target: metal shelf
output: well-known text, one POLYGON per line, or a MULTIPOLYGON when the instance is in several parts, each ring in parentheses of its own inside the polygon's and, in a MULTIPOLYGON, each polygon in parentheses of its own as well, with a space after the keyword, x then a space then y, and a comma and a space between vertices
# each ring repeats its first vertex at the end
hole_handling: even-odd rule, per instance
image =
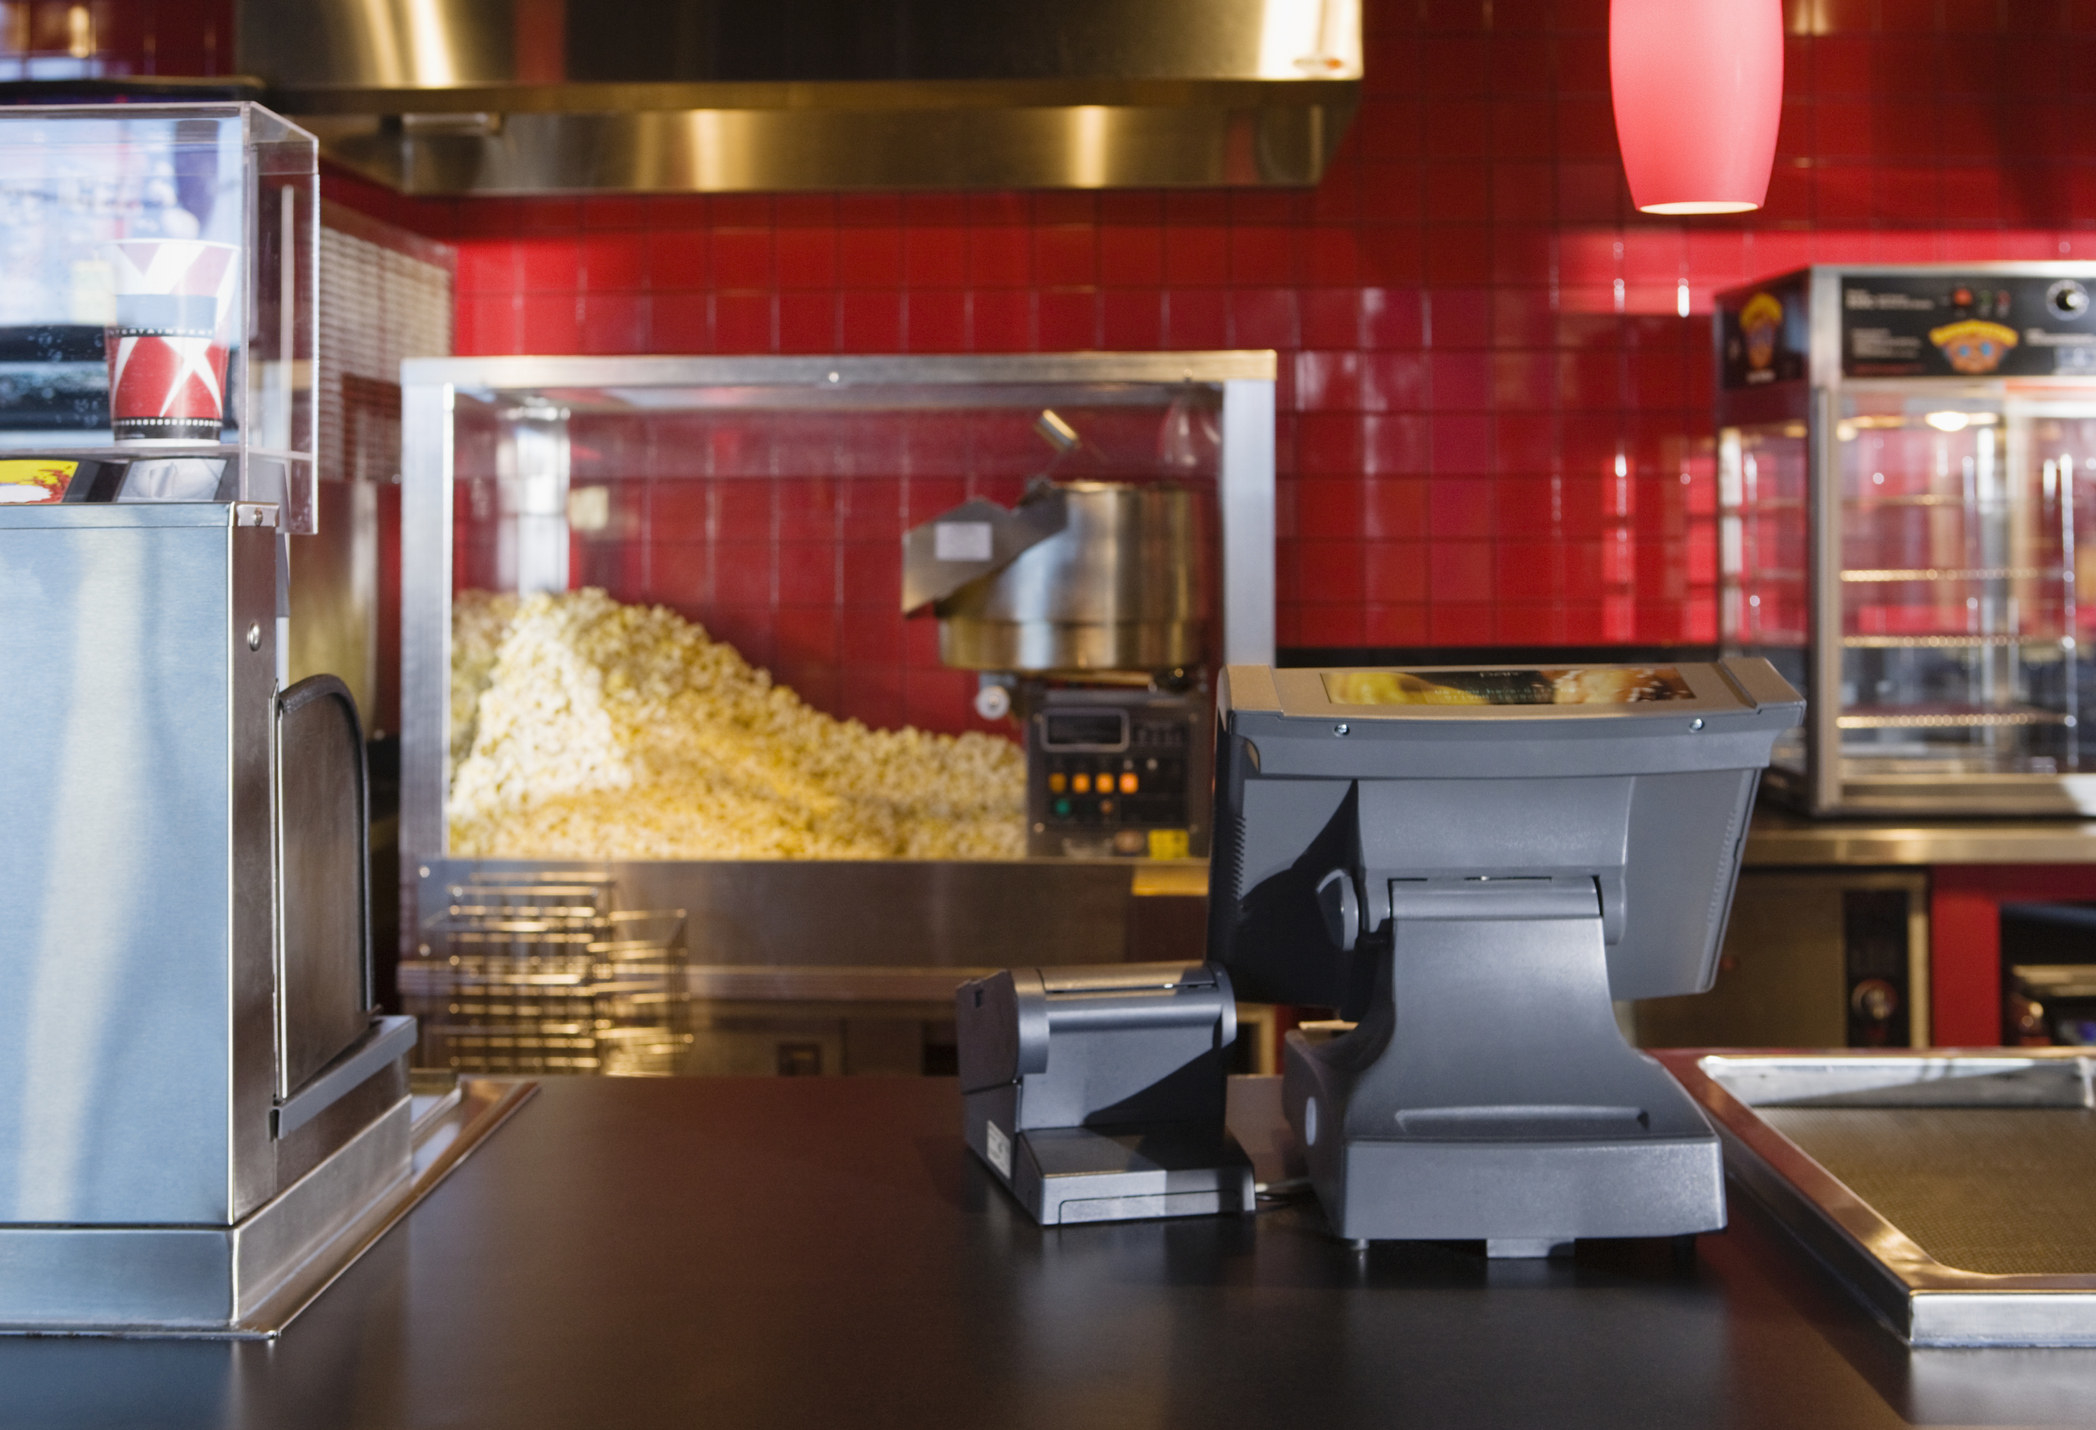
POLYGON ((244 456, 295 463, 313 463, 316 459, 314 453, 232 441, 176 441, 118 444, 106 440, 81 440, 98 434, 61 429, 45 433, 0 432, 0 460, 43 457, 133 461, 244 456), (49 437, 47 442, 25 442, 23 437, 49 437))
POLYGON ((1980 728, 2024 727, 2065 724, 2067 717, 2063 712, 2027 707, 1976 707, 1945 704, 1941 705, 1892 707, 1854 707, 1837 718, 1839 728, 1846 730, 1980 728))
POLYGON ((2008 511, 2014 504, 2006 499, 1967 498, 1957 494, 1909 494, 1905 495, 1875 495, 1863 497, 1844 497, 1841 504, 1845 510, 1867 510, 1877 507, 1914 507, 1927 508, 1948 507, 1983 513, 2008 511))
POLYGON ((1843 583, 1872 583, 1955 580, 2059 579, 2068 574, 2062 567, 1976 567, 1972 568, 1854 568, 1842 570, 1840 578, 1843 583))
POLYGON ((1841 642, 1846 649, 1930 649, 1991 648, 2017 646, 2063 646, 2068 637, 2012 634, 1996 635, 1973 634, 1901 636, 1885 635, 1846 635, 1841 642))

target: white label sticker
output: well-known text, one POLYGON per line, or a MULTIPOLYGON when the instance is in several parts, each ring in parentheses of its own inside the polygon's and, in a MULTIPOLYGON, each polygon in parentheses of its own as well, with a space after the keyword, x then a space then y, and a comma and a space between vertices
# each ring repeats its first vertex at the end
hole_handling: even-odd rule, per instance
POLYGON ((960 521, 939 523, 934 526, 935 558, 942 561, 989 561, 993 555, 993 529, 989 522, 960 521))
POLYGON ((993 1122, 987 1122, 986 1127, 986 1157, 996 1170, 1008 1180, 1011 1176, 1011 1143, 1009 1137, 993 1122))

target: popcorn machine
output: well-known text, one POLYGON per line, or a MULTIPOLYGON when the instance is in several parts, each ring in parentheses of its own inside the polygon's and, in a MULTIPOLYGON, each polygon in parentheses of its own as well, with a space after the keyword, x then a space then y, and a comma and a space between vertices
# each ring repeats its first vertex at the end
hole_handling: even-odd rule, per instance
POLYGON ((2096 630, 2096 609, 2078 599, 2096 535, 2096 264, 2030 263, 1950 266, 1810 268, 1720 294, 1716 319, 1722 633, 1728 652, 1763 655, 1808 695, 1807 724, 1778 742, 1766 785, 1785 801, 1813 814, 2086 814, 2096 806, 2096 749, 2079 728, 2096 690, 2082 650, 2096 630))
MULTIPOLYGON (((1209 673, 1221 661, 1272 659, 1274 354, 1200 353, 811 357, 534 357, 413 360, 403 366, 402 991, 434 1046, 519 1049, 560 1022, 654 1040, 635 1066, 693 1071, 916 1071, 938 1067, 930 1039, 948 1039, 952 987, 987 961, 1118 962, 1168 914, 1175 939, 1197 891, 1209 673), (1041 845, 1057 775, 1076 817, 1114 810, 1078 847, 1041 845), (1013 718, 1054 720, 1067 768, 1030 760, 1013 718), (649 978, 667 1040, 621 1021, 649 978), (629 948, 612 916, 671 932, 653 949, 629 948), (905 618, 933 602, 941 622, 905 618)), ((614 1049, 577 1055, 606 1071, 614 1049)))

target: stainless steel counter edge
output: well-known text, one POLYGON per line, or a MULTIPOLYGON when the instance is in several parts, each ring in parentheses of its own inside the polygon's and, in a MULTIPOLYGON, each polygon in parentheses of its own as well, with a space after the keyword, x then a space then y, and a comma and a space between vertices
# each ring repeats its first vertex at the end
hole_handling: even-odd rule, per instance
POLYGON ((1959 1062, 2058 1068, 2081 1077, 2086 1098, 2089 1058, 2078 1048, 1893 1051, 1874 1049, 1769 1052, 1749 1049, 1669 1049, 1654 1054, 1701 1105, 1725 1143, 1727 1171, 1785 1224, 1807 1249, 1846 1282, 1886 1326, 1916 1347, 2090 1347, 2096 1307, 2096 1275, 1973 1272, 1939 1262, 1903 1230, 1758 1113, 1757 1105, 1721 1080, 1722 1070, 1767 1067, 1810 1074, 1827 1069, 1910 1069, 1915 1082, 1942 1079, 1959 1062))
POLYGON ((1919 866, 1950 864, 2065 864, 2096 862, 2096 823, 2069 820, 2053 821, 2012 820, 1902 823, 1838 820, 1811 820, 1764 807, 1756 809, 1746 843, 1744 861, 1746 867, 1919 866))

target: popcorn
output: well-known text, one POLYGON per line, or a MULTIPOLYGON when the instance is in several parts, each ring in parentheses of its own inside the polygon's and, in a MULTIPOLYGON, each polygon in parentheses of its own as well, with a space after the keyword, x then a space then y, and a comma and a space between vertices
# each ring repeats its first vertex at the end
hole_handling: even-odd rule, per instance
POLYGON ((466 857, 721 859, 758 858, 1019 858, 1025 853, 1024 754, 1015 743, 983 734, 937 735, 910 728, 882 731, 823 715, 723 643, 665 608, 625 605, 592 589, 525 599, 465 591, 453 602, 453 776, 448 819, 452 853, 466 857))
POLYGON ((513 594, 471 590, 458 593, 453 600, 450 676, 451 733, 446 766, 447 784, 472 747, 475 733, 478 703, 492 678, 497 651, 517 611, 518 597, 513 594))

